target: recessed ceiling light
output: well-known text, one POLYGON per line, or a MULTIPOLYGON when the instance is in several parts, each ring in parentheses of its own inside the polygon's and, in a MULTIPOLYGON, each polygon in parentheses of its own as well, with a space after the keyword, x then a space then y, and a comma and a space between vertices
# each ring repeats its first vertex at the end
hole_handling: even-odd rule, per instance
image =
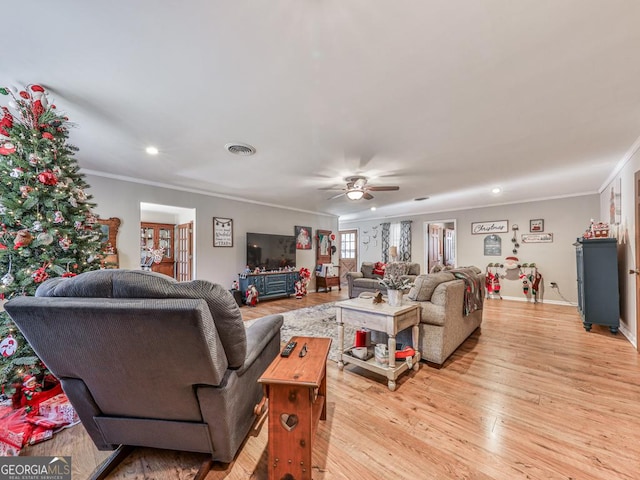
POLYGON ((422 201, 426 200, 430 198, 429 196, 425 196, 423 197, 419 197, 414 199, 414 201, 422 201))
POLYGON ((256 151, 255 147, 247 144, 239 143, 229 143, 225 145, 225 149, 226 149, 231 153, 244 156, 253 155, 256 151))
POLYGON ((158 148, 157 148, 153 146, 147 146, 145 150, 147 154, 152 155, 157 155, 159 152, 158 148))
POLYGON ((503 190, 499 187, 496 187, 492 188, 491 192, 494 194, 500 194, 502 191, 503 190))
POLYGON ((373 206, 369 209, 372 211, 376 211, 378 209, 374 206, 373 206))

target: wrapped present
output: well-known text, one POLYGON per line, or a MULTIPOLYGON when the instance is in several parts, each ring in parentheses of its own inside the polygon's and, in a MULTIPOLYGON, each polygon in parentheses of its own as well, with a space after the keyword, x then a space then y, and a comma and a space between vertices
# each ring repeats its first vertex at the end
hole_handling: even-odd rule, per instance
POLYGON ((58 422, 62 421, 68 424, 78 423, 79 419, 75 410, 64 393, 62 393, 43 401, 39 406, 39 416, 58 422))
POLYGON ((0 441, 0 456, 18 456, 20 452, 20 448, 16 448, 16 447, 5 442, 0 441))
POLYGON ((50 439, 53 437, 53 430, 45 427, 46 426, 36 426, 33 430, 30 436, 28 441, 29 445, 33 445, 50 439))
POLYGON ((11 409, 9 412, 4 414, 0 419, 0 442, 10 445, 19 451, 26 442, 31 434, 33 429, 33 425, 25 421, 25 408, 21 408, 16 410, 11 409))

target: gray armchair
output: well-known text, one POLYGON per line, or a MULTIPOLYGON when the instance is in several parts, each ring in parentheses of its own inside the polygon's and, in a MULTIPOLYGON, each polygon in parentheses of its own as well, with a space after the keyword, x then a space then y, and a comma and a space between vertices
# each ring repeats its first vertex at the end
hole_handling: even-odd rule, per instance
POLYGON ((57 278, 46 281, 38 289, 35 297, 16 297, 4 305, 7 311, 41 359, 58 378, 91 438, 99 450, 109 450, 124 445, 210 453, 212 461, 228 462, 232 460, 255 420, 254 408, 261 400, 262 388, 257 380, 280 350, 281 315, 264 316, 246 330, 239 309, 232 295, 221 286, 204 281, 180 282, 163 275, 144 271, 102 270, 84 273, 73 278, 57 278))

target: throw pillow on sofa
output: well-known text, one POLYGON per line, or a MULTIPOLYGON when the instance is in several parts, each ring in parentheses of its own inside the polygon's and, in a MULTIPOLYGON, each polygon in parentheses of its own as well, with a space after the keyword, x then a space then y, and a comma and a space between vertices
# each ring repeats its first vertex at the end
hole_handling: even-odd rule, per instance
POLYGON ((408 298, 415 301, 430 301, 434 291, 438 285, 444 282, 455 280, 455 276, 451 273, 445 271, 426 275, 420 275, 415 279, 414 284, 409 293, 408 298))
POLYGON ((373 275, 375 276, 384 277, 385 275, 386 268, 386 264, 385 264, 381 262, 376 262, 374 265, 373 271, 373 275))
POLYGON ((389 276, 400 277, 408 274, 409 268, 409 263, 405 262, 391 262, 386 265, 385 272, 385 277, 391 277, 389 276))

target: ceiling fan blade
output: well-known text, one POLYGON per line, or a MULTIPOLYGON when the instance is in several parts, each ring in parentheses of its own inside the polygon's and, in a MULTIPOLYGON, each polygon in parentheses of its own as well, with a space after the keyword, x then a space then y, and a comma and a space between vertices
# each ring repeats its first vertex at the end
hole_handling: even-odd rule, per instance
POLYGON ((346 192, 343 192, 328 198, 327 200, 332 200, 344 195, 345 195, 346 192))
POLYGON ((367 190, 374 191, 395 191, 399 190, 399 186, 369 186, 368 185, 367 190))
POLYGON ((365 192, 362 198, 367 199, 365 200, 370 200, 374 198, 373 195, 372 195, 367 192, 365 192))

